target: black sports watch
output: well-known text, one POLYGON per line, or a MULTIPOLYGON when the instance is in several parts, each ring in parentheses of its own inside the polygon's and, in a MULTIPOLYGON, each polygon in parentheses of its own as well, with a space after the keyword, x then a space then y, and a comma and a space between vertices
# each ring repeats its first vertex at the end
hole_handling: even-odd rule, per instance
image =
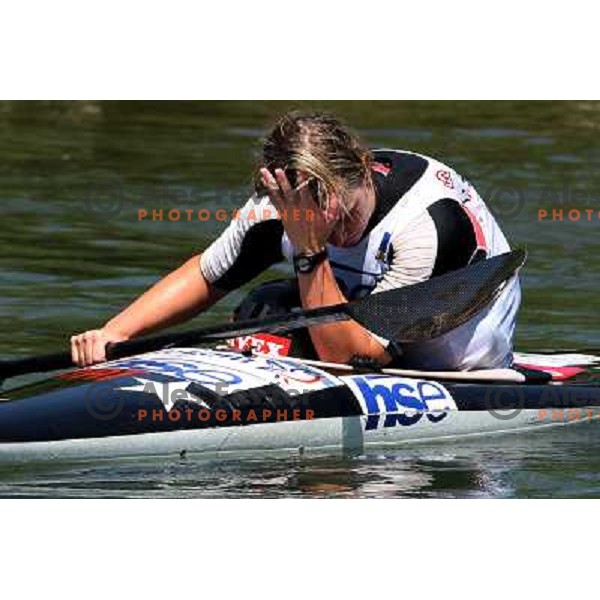
POLYGON ((313 254, 304 254, 294 255, 293 262, 295 272, 301 274, 309 274, 321 263, 327 258, 328 254, 326 248, 321 251, 313 254))

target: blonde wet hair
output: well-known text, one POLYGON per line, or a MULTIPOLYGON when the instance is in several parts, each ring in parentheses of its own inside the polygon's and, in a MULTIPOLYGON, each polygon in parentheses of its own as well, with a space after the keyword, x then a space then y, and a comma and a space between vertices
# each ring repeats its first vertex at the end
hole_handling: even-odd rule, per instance
MULTIPOLYGON (((359 186, 372 185, 370 173, 372 161, 372 155, 369 149, 365 147, 359 137, 334 116, 325 113, 292 111, 283 115, 275 124, 264 141, 261 167, 265 167, 272 172, 278 168, 285 170, 292 186, 298 186, 297 175, 298 170, 304 173, 312 180, 311 189, 321 207, 325 209, 328 205, 330 194, 334 193, 339 197, 343 215, 348 213, 349 208, 348 204, 349 192, 359 186)), ((256 192, 260 195, 266 193, 258 171, 255 181, 256 192)))

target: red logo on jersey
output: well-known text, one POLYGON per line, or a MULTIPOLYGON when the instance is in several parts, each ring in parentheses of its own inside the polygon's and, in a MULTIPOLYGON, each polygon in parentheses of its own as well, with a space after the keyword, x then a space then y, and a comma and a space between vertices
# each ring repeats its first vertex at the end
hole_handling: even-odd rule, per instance
POLYGON ((374 162, 371 166, 372 170, 385 176, 387 176, 389 173, 391 169, 390 167, 378 162, 374 162))
POLYGON ((436 173, 436 178, 440 181, 447 187, 454 190, 454 184, 452 180, 451 172, 444 170, 438 170, 436 173))

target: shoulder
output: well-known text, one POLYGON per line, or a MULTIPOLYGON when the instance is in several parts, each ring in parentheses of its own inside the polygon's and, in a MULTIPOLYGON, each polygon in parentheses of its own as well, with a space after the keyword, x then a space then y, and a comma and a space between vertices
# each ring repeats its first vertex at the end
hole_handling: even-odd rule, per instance
POLYGON ((430 157, 405 150, 383 149, 377 149, 372 151, 373 158, 372 175, 377 195, 379 201, 390 208, 419 184, 419 188, 424 184, 430 183, 433 175, 432 171, 439 163, 430 157))
POLYGON ((469 182, 451 167, 432 157, 404 150, 388 149, 376 149, 371 152, 373 156, 372 177, 376 193, 379 215, 386 215, 393 212, 405 222, 411 212, 413 218, 440 199, 448 197, 461 202, 468 200, 476 191, 469 182), (404 215, 399 215, 397 209, 401 209, 404 215))
POLYGON ((396 149, 373 149, 372 153, 373 157, 373 169, 374 177, 386 181, 387 185, 402 185, 406 187, 410 184, 414 185, 420 179, 432 180, 449 188, 447 177, 460 177, 452 167, 433 157, 411 151, 396 149))
MULTIPOLYGON (((376 149, 372 151, 373 160, 371 173, 376 195, 376 207, 366 231, 371 231, 385 219, 394 218, 404 223, 407 214, 398 215, 398 208, 403 205, 405 197, 411 192, 417 191, 424 198, 432 197, 430 186, 425 185, 426 190, 422 185, 432 178, 427 174, 430 165, 430 158, 409 151, 388 149, 376 149)), ((422 211, 427 207, 422 206, 422 211)))
POLYGON ((375 162, 386 164, 391 168, 403 165, 415 164, 426 164, 432 159, 424 155, 411 151, 403 149, 377 148, 371 151, 375 162))
POLYGON ((384 149, 376 149, 372 151, 373 157, 373 176, 383 182, 397 186, 401 184, 407 185, 408 182, 416 182, 425 172, 430 163, 430 159, 428 157, 404 150, 384 149))

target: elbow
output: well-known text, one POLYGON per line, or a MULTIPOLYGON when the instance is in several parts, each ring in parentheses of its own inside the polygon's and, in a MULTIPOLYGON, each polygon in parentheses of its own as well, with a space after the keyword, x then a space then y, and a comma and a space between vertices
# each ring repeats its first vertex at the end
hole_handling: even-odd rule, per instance
POLYGON ((317 349, 317 353, 320 361, 341 364, 349 364, 358 359, 372 361, 378 365, 383 366, 391 360, 384 348, 377 344, 378 348, 373 344, 358 346, 327 346, 317 349))
POLYGON ((321 351, 317 351, 318 356, 320 361, 339 364, 349 364, 357 353, 332 349, 330 348, 321 351))
POLYGON ((371 361, 377 365, 384 366, 391 362, 391 357, 380 343, 369 336, 365 339, 362 335, 359 340, 347 339, 342 343, 336 343, 332 340, 330 343, 320 344, 314 344, 320 361, 341 364, 349 364, 353 362, 357 359, 371 361))

